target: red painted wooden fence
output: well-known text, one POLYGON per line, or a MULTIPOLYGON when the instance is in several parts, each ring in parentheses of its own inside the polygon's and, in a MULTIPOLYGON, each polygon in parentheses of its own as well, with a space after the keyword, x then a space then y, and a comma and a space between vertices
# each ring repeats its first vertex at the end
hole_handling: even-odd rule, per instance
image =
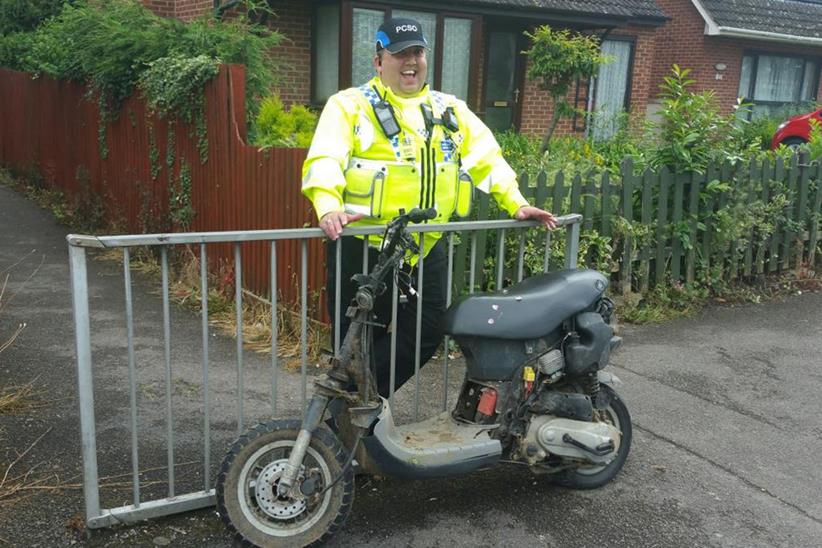
MULTIPOLYGON (((300 195, 300 173, 306 150, 281 148, 261 150, 246 144, 245 95, 245 69, 241 66, 223 66, 218 74, 205 88, 208 159, 201 161, 195 128, 183 123, 171 124, 150 113, 143 98, 133 96, 124 103, 116 120, 104 127, 108 153, 104 158, 98 143, 99 115, 95 100, 88 98, 85 85, 0 69, 0 165, 12 170, 39 172, 47 186, 65 191, 72 199, 90 190, 104 199, 107 220, 120 223, 128 232, 154 232, 168 230, 169 179, 178 181, 183 164, 189 167, 191 179, 191 199, 196 215, 189 230, 208 231, 295 228, 316 222, 307 200, 300 195)), ((269 248, 267 243, 243 243, 243 286, 263 296, 269 294, 269 248)), ((300 252, 298 243, 278 243, 278 287, 283 298, 294 303, 299 297, 300 252)), ((324 255, 322 243, 312 240, 309 252, 309 288, 314 307, 324 280, 324 255)), ((215 270, 234 261, 231 245, 214 245, 209 248, 210 267, 215 270)))

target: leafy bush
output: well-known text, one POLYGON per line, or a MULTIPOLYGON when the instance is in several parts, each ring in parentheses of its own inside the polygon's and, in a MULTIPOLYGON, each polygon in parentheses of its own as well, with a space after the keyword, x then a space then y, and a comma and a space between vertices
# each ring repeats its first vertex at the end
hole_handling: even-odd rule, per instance
POLYGON ((268 147, 275 146, 309 148, 317 122, 317 116, 305 107, 301 105, 292 105, 287 112, 278 95, 274 95, 264 99, 260 104, 255 126, 255 143, 261 146, 268 147))
MULTIPOLYGON (((116 112, 122 100, 133 93, 143 73, 162 59, 160 67, 173 63, 185 64, 184 59, 206 57, 216 62, 244 64, 247 68, 247 105, 252 113, 255 98, 265 95, 276 81, 276 67, 271 56, 271 49, 281 41, 281 35, 252 23, 242 13, 224 22, 210 17, 189 24, 155 15, 135 0, 78 0, 63 4, 60 13, 45 21, 31 33, 12 33, 0 38, 0 64, 13 69, 45 74, 60 79, 70 79, 88 82, 93 90, 101 95, 109 112, 116 112)), ((168 87, 163 87, 164 97, 153 97, 158 104, 168 101, 168 87)), ((203 60, 188 62, 191 70, 205 67, 203 60)), ((149 90, 161 88, 148 85, 149 90)))
POLYGON ((31 31, 47 19, 59 13, 63 5, 71 2, 68 0, 0 0, 0 36, 14 33, 31 31))
MULTIPOLYGON (((206 55, 227 64, 240 64, 246 66, 246 108, 250 119, 254 118, 259 101, 269 94, 278 81, 278 75, 280 64, 274 53, 274 49, 283 39, 282 35, 264 26, 255 24, 245 16, 233 16, 229 19, 221 20, 205 17, 187 24, 181 24, 181 32, 172 45, 170 53, 175 55, 188 56, 206 55)), ((249 0, 245 0, 250 5, 254 5, 249 0)))
POLYGON ((709 161, 712 152, 718 144, 719 134, 717 120, 720 115, 719 108, 714 99, 713 90, 695 94, 687 89, 696 82, 688 77, 691 69, 681 69, 674 64, 673 74, 665 77, 661 89, 662 107, 660 111, 661 121, 653 126, 658 132, 658 137, 661 144, 650 157, 650 165, 656 168, 666 166, 675 171, 702 171, 709 161))
POLYGON ((195 114, 203 98, 202 90, 204 84, 218 73, 220 64, 217 60, 205 55, 199 55, 195 57, 182 57, 178 56, 164 57, 149 63, 148 69, 140 76, 139 85, 146 96, 150 107, 163 115, 175 115, 188 122, 194 121, 195 114))
POLYGON ((550 142, 549 149, 543 154, 539 153, 541 139, 511 131, 496 134, 497 140, 502 149, 503 155, 517 174, 526 173, 532 178, 543 170, 550 178, 559 172, 564 173, 567 179, 579 174, 586 175, 590 172, 597 173, 608 171, 615 175, 619 173, 620 165, 626 156, 642 157, 642 151, 633 138, 626 134, 602 141, 566 136, 555 138, 550 142))
POLYGON ((819 159, 822 155, 822 125, 817 119, 811 119, 810 122, 811 129, 810 131, 809 142, 804 146, 810 154, 810 158, 813 160, 819 159))
POLYGON ((745 124, 743 130, 745 140, 751 143, 759 146, 762 150, 766 150, 770 149, 772 139, 777 130, 778 125, 785 120, 775 117, 758 117, 745 124))

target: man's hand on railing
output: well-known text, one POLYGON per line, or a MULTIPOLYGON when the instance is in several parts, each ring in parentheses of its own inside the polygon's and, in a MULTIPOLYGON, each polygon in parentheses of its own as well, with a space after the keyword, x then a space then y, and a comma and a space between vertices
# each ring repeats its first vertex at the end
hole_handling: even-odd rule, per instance
POLYGON ((557 221, 553 214, 533 206, 521 206, 515 213, 514 218, 517 220, 524 220, 531 219, 541 222, 547 230, 552 230, 556 227, 557 221))
POLYGON ((328 238, 332 240, 337 240, 343 229, 348 223, 356 221, 364 217, 364 213, 349 214, 343 211, 333 211, 324 215, 321 219, 319 225, 328 238))

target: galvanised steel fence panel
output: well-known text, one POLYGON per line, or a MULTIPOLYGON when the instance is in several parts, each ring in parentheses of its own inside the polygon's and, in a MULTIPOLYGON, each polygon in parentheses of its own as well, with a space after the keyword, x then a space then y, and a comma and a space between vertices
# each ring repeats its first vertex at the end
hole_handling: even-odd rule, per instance
MULTIPOLYGON (((97 528, 123 522, 131 522, 210 506, 215 503, 211 454, 215 448, 212 443, 215 424, 236 423, 235 435, 245 431, 248 413, 245 404, 253 390, 245 385, 243 334, 243 243, 261 242, 270 247, 271 318, 270 369, 263 384, 270 392, 266 398, 271 407, 262 414, 270 416, 282 411, 300 413, 308 400, 308 330, 309 242, 323 238, 320 228, 278 230, 111 236, 68 235, 75 334, 87 527, 97 528), (140 375, 145 375, 138 350, 139 339, 135 334, 135 308, 131 261, 132 249, 143 247, 159 248, 162 310, 162 389, 163 410, 154 410, 156 421, 165 423, 159 431, 165 445, 165 466, 166 479, 165 496, 153 496, 140 488, 145 484, 140 467, 141 424, 138 397, 143 386, 139 381, 140 375), (199 406, 202 419, 201 489, 195 488, 194 473, 183 467, 178 455, 179 435, 200 436, 187 429, 174 428, 182 419, 173 412, 176 385, 170 300, 169 255, 172 246, 188 246, 199 252, 200 322, 201 336, 185 342, 200 346, 201 390, 199 406), (123 352, 127 366, 127 413, 117 417, 123 410, 107 409, 96 417, 93 367, 92 322, 94 311, 90 310, 87 253, 90 249, 122 249, 125 305, 125 336, 123 352), (209 279, 207 270, 209 247, 233 245, 234 259, 236 345, 233 411, 223 404, 216 410, 214 375, 219 371, 210 354, 209 323, 209 279), (282 390, 295 388, 296 375, 283 373, 278 350, 278 268, 284 268, 278 256, 278 246, 295 244, 300 248, 300 348, 299 405, 289 410, 281 409, 282 390), (101 502, 101 484, 97 457, 100 450, 130 458, 131 470, 122 476, 131 476, 131 504, 106 508, 101 502), (114 422, 113 427, 128 430, 128 447, 98 447, 97 420, 102 417, 114 422), (179 484, 187 486, 188 492, 180 493, 179 484), (175 474, 177 468, 188 474, 175 474)), ((474 291, 475 265, 483 263, 477 253, 477 236, 498 232, 496 287, 503 286, 503 260, 506 255, 505 231, 521 231, 516 252, 516 281, 524 275, 525 245, 524 231, 538 226, 532 221, 494 220, 415 225, 410 230, 420 234, 432 231, 443 232, 448 241, 447 303, 451 303, 453 296, 456 234, 469 234, 471 275, 470 292, 474 291)), ((565 268, 576 268, 578 257, 581 215, 567 215, 558 219, 560 227, 565 229, 565 268)), ((436 399, 445 410, 449 397, 449 351, 446 337, 442 361, 443 395, 436 399)), ((410 418, 419 419, 422 387, 417 373, 413 388, 410 418)), ((544 271, 548 268, 552 233, 544 231, 545 248, 538 248, 544 271)), ((392 333, 391 388, 389 400, 395 399, 395 333, 392 333)), ((345 235, 380 234, 380 227, 345 229, 345 235)), ((419 336, 416 342, 415 372, 421 368, 419 336)), ((423 258, 418 269, 418 284, 421 288, 425 269, 423 258)), ((393 284, 394 299, 392 317, 397 318, 397 286, 393 284)), ((334 350, 339 350, 340 331, 335 328, 333 335, 334 350)), ((335 326, 339 325, 340 294, 335 293, 337 316, 335 326)), ((339 260, 343 247, 338 240, 336 251, 339 260)), ((366 252, 362 271, 368 271, 366 252)))

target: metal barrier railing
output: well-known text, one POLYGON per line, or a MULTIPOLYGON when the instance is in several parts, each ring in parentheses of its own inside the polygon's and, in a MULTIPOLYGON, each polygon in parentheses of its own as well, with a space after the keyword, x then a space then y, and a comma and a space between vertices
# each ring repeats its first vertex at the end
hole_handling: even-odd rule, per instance
MULTIPOLYGON (((320 228, 148 235, 96 236, 68 235, 76 343, 86 522, 91 529, 123 522, 130 522, 212 506, 215 502, 211 468, 212 410, 209 361, 207 244, 234 243, 236 338, 236 418, 238 435, 244 430, 245 396, 243 361, 242 307, 243 303, 241 242, 270 241, 271 331, 271 413, 277 413, 279 372, 277 309, 277 242, 285 240, 301 241, 300 320, 300 409, 304 409, 308 396, 308 240, 324 237, 320 228), (131 452, 132 505, 101 509, 92 370, 91 324, 86 249, 122 248, 125 292, 126 341, 131 452), (199 244, 202 342, 203 490, 180 495, 175 492, 175 440, 172 391, 168 247, 174 245, 193 245, 199 244), (161 260, 166 439, 168 491, 167 497, 148 501, 141 500, 138 442, 137 365, 135 356, 134 313, 130 259, 130 249, 138 246, 159 247, 161 260)), ((517 282, 523 279, 525 248, 525 229, 539 225, 533 221, 498 220, 419 225, 411 227, 412 233, 443 232, 448 240, 447 306, 452 300, 454 253, 453 232, 470 233, 469 292, 473 292, 476 280, 477 232, 490 230, 499 231, 497 254, 496 288, 502 286, 506 230, 520 230, 516 272, 517 282)), ((565 268, 575 268, 577 263, 581 214, 558 217, 558 226, 566 227, 565 268)), ((413 413, 415 419, 419 416, 420 376, 420 332, 422 307, 417 307, 417 327, 413 413)), ((443 385, 442 410, 448 402, 449 361, 448 340, 446 336, 443 357, 443 385)), ((333 341, 335 353, 340 347, 340 283, 337 283, 333 341)), ((391 331, 391 383, 389 401, 394 399, 396 330, 391 331)), ((382 234, 381 227, 346 228, 344 235, 382 234)), ((552 233, 545 231, 543 270, 548 271, 552 233)), ((397 317, 397 285, 393 284, 392 319, 397 317)), ((341 241, 337 244, 336 279, 340 280, 341 241)), ((424 259, 419 259, 418 284, 422 288, 424 259)), ((363 272, 368 270, 368 253, 364 252, 363 272)), ((368 244, 364 238, 364 251, 368 244)))

